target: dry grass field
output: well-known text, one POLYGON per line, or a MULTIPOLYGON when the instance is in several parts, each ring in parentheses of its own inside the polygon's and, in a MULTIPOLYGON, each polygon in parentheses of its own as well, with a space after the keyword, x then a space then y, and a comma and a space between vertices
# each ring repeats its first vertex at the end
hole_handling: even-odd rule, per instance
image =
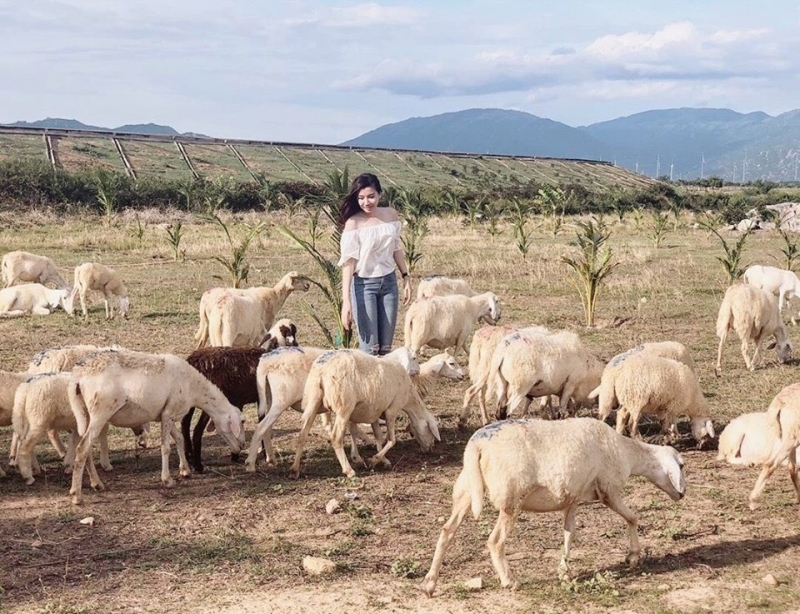
MULTIPOLYGON (((299 481, 287 477, 300 414, 290 411, 278 421, 276 439, 280 465, 249 474, 231 460, 217 433, 205 434, 205 473, 178 480, 174 489, 160 487, 157 425, 150 437, 151 446, 137 457, 128 432, 112 433, 112 473, 102 475, 108 489, 97 493, 85 486, 85 505, 73 508, 68 497, 69 481, 48 443, 37 448, 45 472, 28 488, 14 471, 0 481, 0 612, 52 614, 162 612, 208 613, 313 612, 600 612, 783 612, 798 608, 800 551, 798 509, 788 477, 780 471, 767 487, 762 508, 753 513, 745 505, 757 471, 718 463, 714 449, 697 451, 683 422, 678 447, 686 458, 687 496, 677 504, 642 479, 631 479, 626 490, 628 504, 638 513, 646 557, 635 571, 623 565, 628 540, 623 519, 595 503, 581 508, 572 557, 573 582, 560 584, 555 573, 562 541, 560 514, 523 515, 508 543, 512 571, 521 584, 516 592, 500 590, 484 544, 497 516, 489 504, 478 522, 468 518, 447 555, 435 598, 425 598, 417 587, 429 565, 438 533, 450 510, 450 497, 465 443, 478 424, 475 416, 466 430, 456 428, 465 382, 437 385, 428 406, 439 417, 442 439, 431 454, 423 454, 406 432, 390 454, 392 469, 359 472, 357 479, 344 478, 319 425, 312 432, 299 481), (308 554, 330 558, 339 566, 336 574, 322 580, 305 576, 300 561, 308 554), (344 503, 341 513, 327 516, 324 505, 333 497, 344 503), (484 577, 485 589, 471 592, 462 583, 476 576, 484 577), (770 573, 778 584, 763 582, 770 573)), ((416 277, 437 272, 466 278, 477 289, 491 289, 503 298, 503 323, 574 329, 603 360, 647 340, 678 340, 690 346, 718 431, 736 414, 763 409, 782 387, 797 380, 798 360, 780 366, 771 350, 755 373, 746 371, 735 340, 728 341, 722 377, 714 378, 716 312, 726 287, 718 238, 693 226, 687 213, 656 250, 647 223, 637 232, 631 219, 612 223, 611 245, 620 264, 599 298, 596 329, 584 329, 582 309, 561 256, 573 249, 574 220, 568 220, 555 237, 548 220, 540 220, 529 256, 522 260, 508 226, 494 239, 481 227, 469 230, 457 218, 430 220, 416 277)), ((101 301, 93 302, 88 323, 60 312, 49 316, 0 321, 0 369, 21 370, 40 349, 75 343, 118 344, 134 349, 187 355, 194 347, 198 300, 205 289, 227 283, 226 271, 211 257, 230 250, 220 228, 184 216, 183 261, 173 261, 165 229, 180 213, 143 212, 144 235, 138 239, 132 215, 119 215, 108 228, 99 217, 58 218, 46 212, 0 213, 0 252, 23 249, 50 256, 67 272, 82 261, 98 261, 117 267, 126 281, 132 298, 131 321, 104 321, 101 301)), ((250 284, 273 284, 289 269, 320 277, 310 258, 277 230, 283 224, 305 234, 307 220, 275 213, 266 218, 270 228, 250 249, 250 284)), ((297 321, 301 344, 321 346, 324 338, 305 309, 310 303, 332 322, 319 291, 291 295, 281 313, 297 321)), ((783 244, 777 233, 751 236, 744 261, 773 264, 783 244)), ((0 428, 0 454, 4 467, 11 433, 0 428)), ((255 410, 247 408, 247 430, 255 428, 255 410)), ((265 216, 250 214, 238 219, 251 223, 265 216)), ((800 347, 800 332, 790 327, 790 335, 800 347)))

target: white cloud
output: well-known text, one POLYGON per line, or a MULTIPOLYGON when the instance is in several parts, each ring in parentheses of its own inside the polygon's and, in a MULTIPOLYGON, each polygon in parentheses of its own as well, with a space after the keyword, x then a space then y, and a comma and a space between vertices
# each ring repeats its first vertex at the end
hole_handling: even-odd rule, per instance
POLYGON ((323 20, 323 24, 332 27, 347 27, 351 28, 396 25, 412 25, 422 18, 424 14, 421 10, 412 7, 400 6, 386 6, 375 3, 367 3, 354 6, 337 8, 332 9, 328 17, 323 20))

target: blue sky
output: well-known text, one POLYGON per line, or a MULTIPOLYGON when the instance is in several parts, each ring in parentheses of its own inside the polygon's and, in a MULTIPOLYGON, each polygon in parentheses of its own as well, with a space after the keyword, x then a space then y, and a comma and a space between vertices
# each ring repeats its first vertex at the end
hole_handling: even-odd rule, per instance
POLYGON ((577 126, 657 108, 691 107, 725 107, 744 112, 760 110, 775 115, 800 106, 800 1, 779 0, 760 2, 709 0, 650 2, 621 0, 540 2, 527 0, 364 2, 309 0, 0 0, 0 123, 62 116, 101 126, 151 122, 222 137, 336 144, 387 123, 476 107, 516 109, 577 126))

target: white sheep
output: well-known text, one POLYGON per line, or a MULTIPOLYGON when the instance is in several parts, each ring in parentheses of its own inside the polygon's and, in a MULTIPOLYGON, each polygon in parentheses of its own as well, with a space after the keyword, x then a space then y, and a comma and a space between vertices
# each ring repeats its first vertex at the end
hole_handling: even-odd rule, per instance
POLYGON ((618 403, 620 408, 617 413, 616 431, 623 435, 627 420, 632 438, 640 437, 638 427, 642 414, 652 414, 661 418, 663 428, 668 430, 673 439, 677 434, 676 423, 678 417, 684 415, 690 417, 692 433, 699 446, 715 436, 709 408, 694 372, 685 363, 638 351, 614 367, 603 371, 600 386, 590 394, 591 398, 599 395, 599 416, 607 416, 614 405, 618 403))
POLYGON ((103 293, 106 319, 114 319, 114 310, 111 300, 116 296, 119 302, 119 312, 124 319, 128 319, 128 312, 130 303, 126 287, 115 270, 101 264, 88 262, 77 266, 74 271, 73 298, 77 295, 80 299, 83 317, 88 318, 86 303, 86 296, 89 290, 95 290, 103 293))
POLYGON ((55 264, 50 258, 23 251, 13 251, 4 254, 1 266, 4 283, 6 288, 21 282, 31 282, 43 284, 51 283, 60 289, 66 289, 68 285, 59 273, 55 264))
POLYGON ((453 355, 457 357, 459 350, 467 351, 467 339, 478 320, 483 318, 493 325, 500 319, 501 312, 497 296, 490 291, 473 297, 468 297, 461 295, 437 296, 415 301, 406 311, 404 333, 404 344, 416 356, 424 345, 441 350, 454 347, 453 355))
MULTIPOLYGON (((470 346, 468 368, 471 385, 465 393, 459 420, 459 426, 466 426, 470 411, 469 404, 477 393, 482 425, 488 424, 489 419, 486 407, 488 392, 488 380, 493 354, 497 346, 506 335, 516 332, 515 328, 504 326, 485 325, 478 329, 473 336, 470 346)), ((529 331, 550 332, 544 327, 532 327, 523 330, 529 331)))
MULTIPOLYGON (((7 371, 0 371, 0 427, 11 426, 14 403, 14 397, 18 386, 24 382, 30 375, 26 373, 19 373, 7 371)), ((12 464, 14 464, 16 452, 16 443, 12 440, 11 448, 12 464)), ((0 478, 6 475, 0 466, 0 478)), ((63 455, 63 445, 61 454, 63 455)))
POLYGON ((767 350, 776 347, 780 363, 786 362, 791 356, 792 346, 788 338, 788 334, 777 307, 774 296, 768 292, 743 283, 728 287, 721 305, 716 324, 716 335, 720 339, 715 373, 718 377, 721 373, 722 351, 729 330, 734 329, 741 342, 741 352, 748 370, 755 370, 758 360, 761 346, 765 338, 773 335, 775 342, 768 345, 767 350), (750 340, 755 341, 755 350, 751 359, 748 355, 750 340))
MULTIPOLYGON (((746 466, 761 465, 767 462, 780 445, 780 433, 778 429, 779 424, 765 411, 742 414, 732 420, 728 424, 719 435, 717 460, 724 460, 733 465, 742 465, 746 466)), ((788 464, 788 459, 781 464, 788 464)))
POLYGON ((760 504, 760 499, 768 479, 781 464, 788 462, 789 472, 796 494, 796 501, 800 504, 800 476, 798 476, 797 451, 800 446, 800 382, 784 387, 772 401, 767 410, 766 426, 765 430, 778 440, 779 444, 773 447, 768 458, 762 462, 762 469, 749 496, 749 507, 754 511, 760 504))
POLYGON ((588 351, 577 334, 569 331, 548 332, 520 330, 504 337, 495 349, 487 376, 488 387, 496 393, 499 417, 516 414, 519 407, 520 414, 526 413, 533 397, 559 396, 559 410, 562 415, 567 415, 570 399, 576 404, 582 404, 589 400, 589 393, 599 385, 604 364, 588 351))
MULTIPOLYGON (((793 271, 770 266, 751 265, 744 272, 742 278, 747 284, 778 296, 778 309, 781 313, 786 302, 787 306, 793 297, 800 295, 800 280, 793 271)), ((792 317, 792 324, 796 319, 792 317)))
POLYGON ((428 298, 433 296, 462 295, 469 297, 476 296, 478 293, 470 288, 468 284, 465 280, 452 278, 436 275, 424 278, 418 283, 417 299, 428 298))
POLYGON ((42 315, 49 315, 60 305, 69 315, 73 315, 73 302, 71 292, 68 288, 62 289, 51 289, 39 283, 30 283, 3 288, 0 292, 0 317, 17 317, 29 314, 42 315))
POLYGON ((202 295, 200 303, 200 325, 195 335, 198 349, 207 346, 255 346, 260 344, 269 328, 273 325, 276 315, 292 292, 296 290, 308 291, 310 283, 296 271, 289 272, 273 287, 255 287, 246 289, 216 288, 207 291, 202 295))
POLYGON ((436 440, 440 440, 436 419, 426 408, 411 379, 420 369, 409 349, 402 347, 382 357, 373 356, 360 351, 348 350, 330 351, 316 359, 308 376, 303 393, 302 429, 299 436, 295 458, 290 473, 295 478, 299 476, 303 448, 317 413, 328 412, 332 413, 331 442, 344 474, 351 478, 356 475, 344 452, 343 437, 350 422, 374 424, 382 417, 386 420, 387 442, 370 461, 372 467, 379 462, 389 465, 385 455, 396 443, 395 422, 400 411, 405 411, 412 424, 412 430, 423 451, 429 451, 436 440))
MULTIPOLYGON (((90 455, 92 444, 109 421, 117 426, 134 427, 156 420, 161 421, 162 483, 169 487, 174 484, 169 469, 170 434, 175 440, 180 462, 180 474, 185 477, 191 473, 184 451, 182 435, 175 425, 191 407, 196 407, 206 412, 215 422, 217 430, 229 445, 232 453, 238 453, 244 438, 242 411, 229 403, 220 390, 182 358, 167 354, 150 354, 125 350, 108 350, 91 354, 73 368, 73 380, 68 389, 71 406, 76 418, 81 439, 77 447, 70 492, 74 505, 82 502, 82 477, 85 464, 90 455)), ((103 489, 102 481, 91 475, 93 488, 103 489)))
POLYGON ((568 558, 576 524, 575 516, 579 503, 599 501, 623 517, 627 521, 630 545, 626 561, 631 567, 638 565, 641 550, 638 539, 636 514, 625 505, 622 491, 630 475, 642 475, 676 501, 685 495, 683 459, 673 448, 648 444, 620 436, 605 424, 591 418, 571 418, 562 421, 514 420, 496 422, 475 431, 464 451, 463 466, 453 489, 453 506, 451 516, 441 530, 430 569, 421 587, 429 597, 434 593, 445 553, 461 523, 470 511, 477 520, 481 515, 485 491, 495 509, 499 510, 499 518, 488 540, 492 563, 504 588, 516 586, 511 577, 505 552, 505 543, 521 511, 543 512, 564 511, 564 547, 558 570, 560 578, 569 578, 568 558))

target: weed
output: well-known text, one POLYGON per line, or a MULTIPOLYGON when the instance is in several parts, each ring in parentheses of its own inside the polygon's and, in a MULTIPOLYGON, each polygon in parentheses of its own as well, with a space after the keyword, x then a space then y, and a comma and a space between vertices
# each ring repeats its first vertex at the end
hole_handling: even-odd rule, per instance
POLYGON ((350 529, 350 535, 354 537, 364 537, 372 534, 371 522, 367 520, 357 519, 352 522, 350 529))
POLYGON ((165 230, 168 236, 168 241, 173 251, 173 257, 174 261, 183 261, 185 258, 185 250, 180 249, 184 233, 182 223, 179 219, 173 224, 168 225, 165 230))
POLYGON ((793 270, 800 260, 800 239, 792 238, 791 234, 783 229, 779 229, 779 232, 784 242, 784 246, 780 250, 784 257, 783 264, 785 269, 789 270, 793 270))
POLYGON ((117 209, 117 197, 120 185, 120 176, 116 173, 101 169, 96 172, 95 180, 96 198, 101 207, 104 214, 106 226, 110 226, 117 209))
POLYGON ((728 282, 733 282, 743 274, 744 267, 740 265, 746 242, 752 232, 752 228, 749 228, 734 242, 729 243, 709 222, 701 222, 700 225, 714 234, 719 239, 725 255, 721 257, 715 257, 722 265, 728 278, 728 282))
POLYGON ((409 272, 413 273, 419 261, 423 258, 422 249, 422 242, 428 230, 427 223, 424 216, 424 209, 425 205, 420 190, 401 189, 399 199, 402 206, 402 211, 406 224, 406 231, 401 239, 404 246, 405 256, 409 272))
POLYGON ((562 581, 561 585, 564 590, 569 593, 580 594, 602 594, 615 597, 620 597, 620 591, 617 587, 617 582, 618 576, 613 572, 608 571, 606 572, 596 572, 593 576, 586 580, 574 579, 562 581))
POLYGON ((145 226, 142 225, 138 212, 135 217, 135 221, 136 223, 132 231, 133 236, 138 240, 140 249, 142 247, 143 239, 145 232, 145 226))
POLYGON ((260 222, 252 226, 247 226, 247 231, 244 236, 236 246, 230 232, 229 228, 217 214, 211 214, 206 216, 208 220, 214 222, 222 228, 228 241, 231 252, 230 258, 218 256, 213 256, 213 259, 223 265, 230 275, 231 285, 234 288, 239 288, 241 284, 247 280, 249 273, 249 263, 247 260, 247 252, 251 243, 263 230, 266 226, 266 222, 260 222))
POLYGON ((461 600, 465 600, 470 599, 472 595, 472 591, 466 586, 462 584, 460 584, 453 587, 454 598, 461 600))
POLYGON ((650 233, 650 238, 654 248, 659 248, 668 231, 668 219, 659 211, 653 211, 651 216, 650 233))
POLYGON ((411 578, 415 577, 417 569, 419 568, 419 563, 409 557, 402 557, 393 561, 389 572, 396 577, 405 578, 411 578))

